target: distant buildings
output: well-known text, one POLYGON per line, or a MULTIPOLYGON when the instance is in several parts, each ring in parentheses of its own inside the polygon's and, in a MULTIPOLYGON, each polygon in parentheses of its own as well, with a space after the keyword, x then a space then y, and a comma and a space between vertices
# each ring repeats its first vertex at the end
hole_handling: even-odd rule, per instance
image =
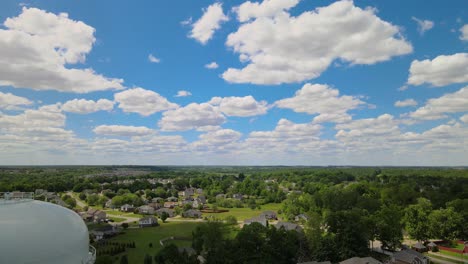
POLYGON ((146 227, 157 226, 158 224, 157 220, 156 218, 152 216, 148 216, 148 217, 141 218, 139 221, 139 226, 142 227, 146 227))

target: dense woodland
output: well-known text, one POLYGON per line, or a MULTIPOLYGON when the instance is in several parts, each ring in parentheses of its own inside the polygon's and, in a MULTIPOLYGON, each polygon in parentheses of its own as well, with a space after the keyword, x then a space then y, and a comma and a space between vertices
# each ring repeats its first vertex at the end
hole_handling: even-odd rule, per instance
MULTIPOLYGON (((468 238, 468 168, 321 168, 297 167, 93 167, 0 168, 0 192, 11 191, 32 191, 40 189, 57 192, 69 191, 82 192, 89 189, 101 191, 117 205, 126 203, 141 204, 141 196, 162 198, 177 196, 177 192, 189 187, 202 188, 211 205, 223 207, 249 206, 254 207, 273 202, 282 204, 280 215, 292 222, 297 215, 306 214, 310 220, 301 222, 305 230, 304 234, 293 231, 277 230, 273 227, 264 227, 258 224, 247 225, 233 236, 218 222, 208 222, 200 226, 193 235, 193 248, 207 257, 207 263, 219 263, 220 259, 234 263, 295 263, 300 259, 335 262, 351 257, 369 255, 369 241, 380 240, 384 249, 393 250, 401 247, 404 235, 421 242, 430 239, 451 240, 468 238), (245 203, 239 204, 226 199, 216 199, 217 194, 231 194, 239 193, 249 197, 245 203), (113 173, 123 169, 144 172, 136 176, 113 173), (175 179, 171 184, 151 183, 147 179, 175 179), (121 183, 125 180, 135 180, 130 183, 121 183)), ((193 263, 193 259, 169 246, 153 257, 157 263, 188 263, 193 263)), ((88 203, 101 203, 98 197, 90 196, 88 203)))

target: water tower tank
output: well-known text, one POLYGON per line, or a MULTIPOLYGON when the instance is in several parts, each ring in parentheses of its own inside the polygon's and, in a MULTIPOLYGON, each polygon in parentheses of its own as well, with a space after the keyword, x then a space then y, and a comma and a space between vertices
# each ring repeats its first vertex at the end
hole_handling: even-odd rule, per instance
POLYGON ((89 239, 88 230, 84 222, 78 214, 66 208, 50 203, 28 199, 2 199, 0 198, 0 263, 11 264, 85 264, 95 263, 95 250, 89 244, 89 239))

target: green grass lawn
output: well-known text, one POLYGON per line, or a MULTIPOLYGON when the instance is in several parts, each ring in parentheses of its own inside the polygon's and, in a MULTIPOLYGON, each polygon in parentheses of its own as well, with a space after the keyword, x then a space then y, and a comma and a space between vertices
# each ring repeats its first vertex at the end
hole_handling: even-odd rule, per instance
MULTIPOLYGON (((439 253, 441 253, 441 254, 455 257, 462 258, 463 260, 463 255, 458 253, 453 252, 444 250, 440 250, 439 253)), ((464 257, 468 260, 468 256, 464 257)))
MULTIPOLYGON (((137 247, 133 249, 127 249, 126 253, 122 253, 128 255, 129 263, 143 263, 145 254, 153 256, 161 249, 160 240, 167 237, 174 236, 191 237, 193 231, 199 223, 191 222, 170 222, 166 223, 160 223, 160 226, 156 227, 141 228, 135 229, 129 229, 125 230, 125 234, 119 235, 109 240, 111 241, 126 242, 130 242, 134 241, 137 247), (152 243, 153 247, 149 248, 149 243, 152 243)), ((177 241, 171 241, 178 246, 191 246, 191 241, 177 241)), ((120 260, 120 255, 117 256, 120 260)))
POLYGON ((111 210, 107 210, 105 211, 107 215, 112 215, 116 216, 120 215, 136 218, 140 218, 144 217, 144 215, 131 213, 124 212, 111 210))
POLYGON ((108 218, 113 220, 114 222, 119 223, 124 221, 127 219, 123 218, 110 216, 108 218))
POLYGON ((203 217, 206 217, 213 216, 221 220, 225 219, 225 217, 230 215, 234 216, 238 219, 236 220, 242 221, 249 218, 257 216, 263 212, 269 210, 277 212, 281 207, 281 204, 277 203, 278 204, 270 203, 271 204, 266 204, 261 206, 261 209, 257 209, 253 210, 249 208, 217 208, 220 209, 224 209, 229 210, 229 212, 219 213, 203 213, 203 217))

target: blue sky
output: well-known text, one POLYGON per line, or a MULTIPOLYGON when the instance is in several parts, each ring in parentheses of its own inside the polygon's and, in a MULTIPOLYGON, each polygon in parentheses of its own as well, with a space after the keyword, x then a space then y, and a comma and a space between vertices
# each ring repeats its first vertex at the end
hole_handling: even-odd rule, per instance
POLYGON ((126 1, 6 1, 0 5, 0 164, 157 164, 306 165, 467 165, 468 107, 468 12, 465 1, 321 1, 301 0, 223 1, 126 1))

